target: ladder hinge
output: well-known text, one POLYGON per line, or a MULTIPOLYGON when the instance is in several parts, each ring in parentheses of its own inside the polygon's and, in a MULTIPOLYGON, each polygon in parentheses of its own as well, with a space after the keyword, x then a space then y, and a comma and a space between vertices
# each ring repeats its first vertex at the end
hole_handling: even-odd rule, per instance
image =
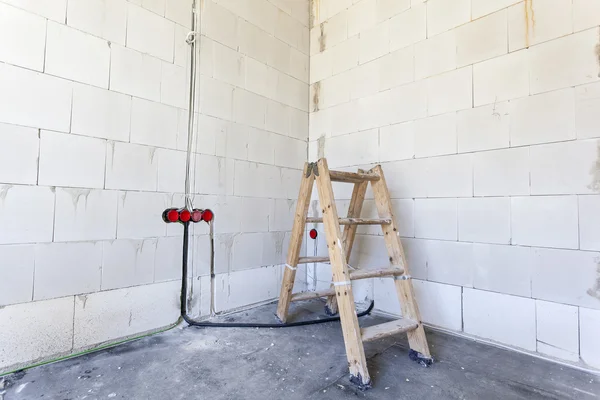
POLYGON ((316 175, 314 176, 319 176, 318 167, 317 162, 312 162, 314 163, 309 163, 307 169, 306 174, 306 178, 309 178, 313 172, 316 175))
POLYGON ((412 276, 408 275, 401 275, 399 276, 394 276, 393 280, 408 280, 412 279, 412 276))

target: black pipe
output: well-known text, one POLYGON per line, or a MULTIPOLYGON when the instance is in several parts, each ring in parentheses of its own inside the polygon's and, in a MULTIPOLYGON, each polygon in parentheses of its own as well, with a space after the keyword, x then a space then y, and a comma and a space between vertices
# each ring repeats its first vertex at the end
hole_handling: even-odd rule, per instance
MULTIPOLYGON (((196 321, 187 314, 187 290, 188 268, 189 227, 189 222, 184 222, 183 248, 182 267, 181 311, 181 316, 190 326, 205 327, 221 327, 244 328, 280 328, 304 326, 336 321, 340 321, 340 317, 330 317, 321 319, 277 324, 255 323, 228 323, 210 322, 196 321)), ((214 241, 213 234, 210 235, 211 245, 211 251, 213 251, 211 255, 211 280, 214 279, 214 241)), ((371 302, 367 310, 357 314, 358 318, 369 314, 374 309, 374 301, 371 302)), ((212 221, 211 223, 211 232, 212 233, 212 221)))

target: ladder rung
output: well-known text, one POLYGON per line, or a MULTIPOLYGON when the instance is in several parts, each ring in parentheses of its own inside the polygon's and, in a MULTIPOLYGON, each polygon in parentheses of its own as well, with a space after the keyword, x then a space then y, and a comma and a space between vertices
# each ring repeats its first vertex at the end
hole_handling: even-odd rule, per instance
POLYGON ((414 330, 418 327, 418 323, 414 320, 401 318, 401 319, 395 320, 385 323, 363 328, 361 328, 361 334, 363 342, 370 341, 393 335, 398 333, 402 333, 414 330))
MULTIPOLYGON (((339 218, 339 224, 342 225, 390 225, 392 221, 389 219, 374 219, 352 218, 339 218)), ((323 218, 313 218, 311 217, 306 219, 306 223, 323 223, 323 218)))
POLYGON ((291 300, 292 302, 297 301, 307 300, 334 295, 335 295, 335 290, 331 288, 319 291, 304 292, 293 294, 292 295, 291 300))
POLYGON ((372 278, 403 275, 404 273, 404 269, 398 266, 398 267, 374 269, 357 270, 350 272, 350 280, 356 280, 372 278))
POLYGON ((381 178, 377 175, 366 173, 359 173, 340 171, 330 171, 330 176, 331 180, 335 182, 358 183, 365 181, 377 181, 381 178))
MULTIPOLYGON (((378 277, 402 275, 405 271, 401 268, 387 268, 383 269, 359 270, 350 272, 350 280, 356 280, 365 279, 378 277)), ((292 295, 291 301, 297 301, 306 300, 329 296, 335 295, 335 290, 331 288, 319 291, 297 293, 292 295)), ((329 260, 329 258, 323 257, 306 257, 306 259, 325 259, 329 260)))
POLYGON ((318 263, 323 263, 328 262, 330 261, 329 257, 300 257, 298 260, 298 264, 318 263))

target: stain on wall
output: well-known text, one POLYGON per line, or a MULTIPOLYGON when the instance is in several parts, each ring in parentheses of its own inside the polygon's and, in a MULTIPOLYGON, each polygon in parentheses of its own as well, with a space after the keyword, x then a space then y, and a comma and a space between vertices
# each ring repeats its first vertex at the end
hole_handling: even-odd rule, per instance
POLYGON ((3 202, 6 198, 7 195, 9 191, 13 186, 11 185, 2 185, 4 186, 0 187, 0 201, 3 202))
POLYGON ((597 144, 597 158, 595 162, 590 171, 590 173, 592 176, 592 183, 587 187, 597 193, 600 193, 600 141, 598 141, 597 144))
POLYGON ((309 27, 309 29, 312 29, 320 19, 320 0, 311 0, 310 3, 309 27))
POLYGON ((323 135, 319 137, 318 142, 318 159, 325 158, 325 147, 326 139, 325 135, 323 135))
POLYGON ((88 198, 92 190, 88 189, 74 189, 66 188, 64 189, 72 198, 72 200, 74 208, 77 209, 78 204, 80 199, 83 198, 84 200, 84 208, 88 209, 87 208, 88 198))
POLYGON ((276 232, 274 233, 275 243, 275 247, 276 255, 281 256, 283 255, 283 250, 285 239, 285 232, 276 232))
POLYGON ((232 260, 233 252, 232 252, 235 240, 239 233, 230 233, 224 234, 219 235, 219 243, 220 247, 224 250, 227 260, 228 272, 232 272, 230 270, 232 264, 232 260))
POLYGON ((87 303, 88 297, 88 296, 84 294, 82 295, 77 295, 77 297, 82 303, 82 308, 85 309, 87 303))
POLYGON ((592 287, 587 291, 588 295, 597 299, 600 300, 600 260, 597 260, 597 274, 596 279, 592 287))
POLYGON ((320 29, 319 42, 319 51, 322 52, 326 49, 326 41, 325 26, 326 22, 322 22, 320 25, 320 29))
POLYGON ((317 82, 313 84, 313 88, 312 107, 312 111, 315 112, 319 111, 320 94, 321 88, 321 82, 317 82))
POLYGON ((151 165, 154 161, 154 159, 156 152, 156 148, 152 147, 150 148, 149 149, 149 162, 151 165))
POLYGON ((525 45, 527 49, 530 45, 530 40, 533 35, 535 26, 535 14, 533 6, 533 0, 524 0, 525 16, 525 45))
POLYGON ((600 76, 600 32, 599 34, 598 43, 595 48, 595 53, 599 69, 598 76, 599 78, 600 76))

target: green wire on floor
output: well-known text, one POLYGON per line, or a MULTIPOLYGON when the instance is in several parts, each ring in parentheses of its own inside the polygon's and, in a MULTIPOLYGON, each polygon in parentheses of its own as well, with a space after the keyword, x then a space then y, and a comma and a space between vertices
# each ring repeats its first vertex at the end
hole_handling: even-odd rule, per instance
POLYGON ((87 350, 75 353, 49 360, 40 362, 10 371, 5 373, 1 373, 0 377, 2 377, 18 372, 26 370, 56 362, 62 361, 88 354, 103 350, 140 339, 169 331, 179 325, 182 320, 181 316, 176 322, 163 329, 149 333, 133 337, 120 341, 107 344, 87 350))

